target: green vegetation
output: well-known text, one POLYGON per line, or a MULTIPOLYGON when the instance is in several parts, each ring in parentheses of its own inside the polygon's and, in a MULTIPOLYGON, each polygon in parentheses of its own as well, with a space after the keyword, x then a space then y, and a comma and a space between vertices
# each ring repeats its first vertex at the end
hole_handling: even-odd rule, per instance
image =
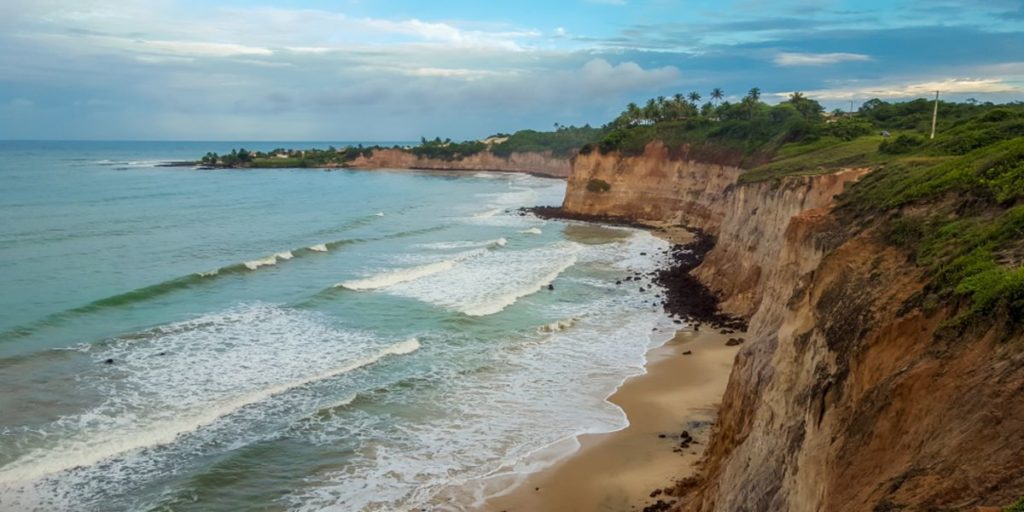
POLYGON ((479 153, 487 149, 487 145, 479 141, 452 142, 450 138, 443 141, 439 138, 432 140, 421 138, 420 145, 412 147, 410 151, 420 157, 438 159, 449 161, 456 160, 479 153))
POLYGON ((879 145, 878 149, 881 153, 890 154, 904 154, 909 153, 924 144, 925 140, 921 137, 905 134, 901 134, 891 140, 885 140, 879 145))
MULTIPOLYGON (((900 134, 871 154, 866 143, 859 157, 848 142, 832 147, 848 149, 850 159, 877 168, 841 195, 838 212, 854 225, 878 226, 885 242, 908 251, 914 262, 932 276, 921 302, 925 304, 945 303, 963 306, 950 326, 959 329, 991 325, 992 319, 1001 319, 1014 330, 1024 326, 1024 141, 1024 105, 944 105, 947 111, 958 113, 932 141, 922 135, 900 134), (900 142, 902 137, 915 138, 912 143, 900 142)), ((888 122, 892 128, 914 124, 888 115, 895 107, 872 101, 885 115, 875 117, 862 107, 861 113, 874 122, 888 122)), ((778 168, 780 163, 810 156, 819 158, 823 149, 778 160, 772 170, 785 174, 787 170, 778 168)), ((916 103, 911 101, 900 108, 909 108, 916 103)))
POLYGON ((295 150, 278 148, 268 152, 248 151, 243 148, 237 150, 233 149, 230 154, 220 155, 211 152, 204 155, 198 163, 203 166, 222 168, 301 168, 342 167, 360 156, 367 156, 380 146, 364 147, 360 145, 356 147, 317 149, 295 150))
POLYGON ((1020 498, 1018 501, 1004 509, 1004 512, 1024 512, 1024 498, 1020 498))
POLYGON ((845 115, 825 124, 823 131, 804 140, 787 143, 777 148, 770 161, 754 168, 741 178, 747 183, 793 174, 819 174, 847 167, 891 165, 917 167, 930 167, 957 156, 1013 138, 1024 136, 1024 104, 1005 105, 940 102, 937 134, 934 140, 927 138, 930 132, 933 103, 926 100, 897 103, 889 103, 875 99, 867 102, 854 115, 845 115), (891 137, 882 137, 883 132, 891 133, 891 137))
MULTIPOLYGON (((556 125, 554 132, 542 132, 531 130, 521 130, 507 136, 507 140, 493 145, 490 151, 499 156, 507 156, 516 152, 544 152, 549 151, 556 157, 570 157, 587 144, 601 136, 603 130, 586 125, 582 127, 556 125)), ((501 133, 490 138, 504 138, 501 133)))
MULTIPOLYGON (((618 151, 627 155, 640 155, 649 142, 660 140, 672 151, 686 151, 688 157, 737 165, 748 165, 766 162, 784 144, 817 139, 827 130, 822 105, 798 92, 790 95, 788 99, 775 106, 770 106, 760 101, 762 91, 755 87, 739 103, 719 102, 725 96, 721 89, 714 89, 709 95, 712 101, 698 105, 701 95, 695 91, 686 95, 678 94, 670 98, 661 97, 649 100, 641 107, 634 103, 629 104, 623 112, 606 127, 607 132, 596 143, 596 148, 603 153, 618 151)), ((862 131, 862 126, 843 126, 848 130, 840 135, 849 138, 862 131)), ((591 151, 595 147, 585 147, 583 152, 591 151)))
POLYGON ((422 137, 420 145, 410 148, 411 152, 422 157, 446 160, 458 160, 488 150, 499 157, 509 157, 512 153, 533 152, 541 153, 549 152, 556 157, 569 158, 587 143, 596 139, 603 133, 602 129, 593 128, 588 125, 581 127, 556 125, 554 131, 547 132, 532 130, 521 130, 511 134, 498 133, 482 141, 471 141, 455 142, 450 139, 442 140, 438 138, 428 140, 422 137))

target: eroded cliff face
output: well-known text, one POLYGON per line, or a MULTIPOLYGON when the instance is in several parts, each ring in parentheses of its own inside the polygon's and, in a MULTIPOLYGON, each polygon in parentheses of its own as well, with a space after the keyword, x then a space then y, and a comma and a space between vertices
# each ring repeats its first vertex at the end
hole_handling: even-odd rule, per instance
POLYGON ((720 225, 727 211, 726 194, 739 177, 741 170, 735 167, 671 159, 667 149, 661 143, 651 143, 646 149, 644 154, 636 157, 621 157, 616 154, 603 155, 596 152, 577 155, 573 162, 573 171, 569 177, 563 210, 575 214, 619 217, 631 220, 681 223, 711 232, 720 225), (610 188, 604 192, 588 191, 588 183, 606 182, 610 188))
POLYGON ((531 152, 513 153, 506 157, 498 156, 490 152, 486 151, 455 160, 448 160, 419 157, 411 152, 399 149, 376 149, 369 157, 361 156, 351 162, 350 166, 356 168, 377 169, 381 168, 468 171, 495 171, 520 172, 564 178, 571 174, 572 166, 569 158, 555 156, 549 152, 539 153, 531 152))
POLYGON ((826 176, 792 177, 770 183, 736 184, 740 169, 671 160, 661 147, 653 146, 641 157, 591 154, 577 158, 563 207, 570 212, 687 224, 716 235, 717 244, 693 274, 722 297, 725 311, 749 318, 748 342, 738 355, 706 455, 702 477, 679 506, 692 511, 822 511, 955 510, 1010 503, 1024 493, 1024 360, 1017 340, 1005 340, 1005 333, 973 331, 959 337, 938 332, 952 312, 911 307, 928 278, 899 251, 880 243, 871 229, 854 235, 831 210, 832 198, 868 170, 850 169, 826 176), (606 192, 587 191, 586 184, 596 178, 610 184, 606 192))

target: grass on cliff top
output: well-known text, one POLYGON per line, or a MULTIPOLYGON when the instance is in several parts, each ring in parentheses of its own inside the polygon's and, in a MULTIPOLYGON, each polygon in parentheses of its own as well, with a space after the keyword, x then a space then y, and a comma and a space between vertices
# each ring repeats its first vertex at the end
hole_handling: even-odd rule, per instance
MULTIPOLYGON (((886 243, 905 249, 917 265, 926 269, 931 278, 920 304, 925 309, 943 303, 963 305, 953 326, 985 325, 987 319, 1000 318, 1016 329, 1024 325, 1024 136, 1006 140, 996 140, 958 155, 928 156, 934 149, 923 149, 924 155, 893 160, 865 177, 840 196, 838 212, 853 224, 878 225, 886 243)), ((935 147, 951 143, 951 139, 937 140, 935 147)))
POLYGON ((491 143, 473 140, 458 142, 447 139, 442 141, 439 137, 429 141, 423 137, 420 144, 408 150, 418 156, 449 161, 459 160, 487 150, 500 157, 507 157, 514 153, 530 152, 543 153, 548 152, 557 157, 570 158, 583 145, 601 136, 603 130, 586 125, 582 127, 557 125, 554 131, 521 130, 511 134, 498 133, 487 138, 491 143))
POLYGON ((787 143, 776 150, 771 161, 750 170, 741 177, 741 182, 749 183, 769 180, 791 175, 810 175, 823 174, 850 167, 881 167, 891 165, 903 165, 911 167, 930 167, 956 156, 965 155, 977 149, 988 147, 1001 141, 1024 136, 1024 104, 986 105, 947 103, 940 103, 940 121, 935 139, 929 139, 931 107, 921 100, 900 104, 890 104, 873 101, 867 103, 856 116, 838 121, 859 127, 852 131, 835 128, 843 137, 825 135, 819 138, 787 143), (880 135, 883 130, 891 132, 890 138, 880 135), (865 134, 864 127, 868 127, 870 131, 865 134))
POLYGON ((846 141, 833 137, 826 137, 813 141, 783 146, 776 154, 772 161, 744 173, 739 180, 744 183, 753 183, 793 175, 815 175, 828 173, 844 168, 877 166, 894 158, 878 151, 879 145, 886 140, 882 135, 861 136, 853 140, 846 141))

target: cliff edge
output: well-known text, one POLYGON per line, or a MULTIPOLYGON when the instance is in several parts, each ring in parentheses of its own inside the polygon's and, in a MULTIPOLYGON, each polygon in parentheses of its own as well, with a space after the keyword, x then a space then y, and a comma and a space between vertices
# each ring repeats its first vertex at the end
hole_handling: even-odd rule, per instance
POLYGON ((680 511, 830 511, 965 510, 1010 504, 1024 493, 1024 358, 1020 335, 1003 321, 963 324, 964 301, 934 301, 934 275, 892 240, 891 220, 838 207, 836 197, 872 170, 868 168, 850 168, 816 176, 787 176, 755 183, 742 183, 742 168, 675 159, 656 141, 637 156, 591 153, 575 157, 563 207, 566 214, 604 216, 633 221, 655 221, 700 228, 718 241, 692 274, 720 297, 722 311, 749 319, 748 341, 737 357, 698 480, 680 483, 680 511))
POLYGON ((507 156, 500 156, 488 151, 484 151, 454 159, 430 158, 418 156, 410 151, 402 149, 373 149, 369 154, 358 156, 347 165, 352 168, 375 169, 416 169, 431 170, 520 172, 549 177, 566 178, 571 174, 572 164, 570 158, 554 155, 551 151, 539 152, 514 152, 507 156))

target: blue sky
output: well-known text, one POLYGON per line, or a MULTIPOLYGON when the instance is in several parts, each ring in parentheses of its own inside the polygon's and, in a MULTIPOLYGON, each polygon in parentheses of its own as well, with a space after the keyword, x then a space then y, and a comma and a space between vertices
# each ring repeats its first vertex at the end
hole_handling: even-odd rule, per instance
POLYGON ((874 98, 901 99, 924 96, 939 88, 947 98, 1001 101, 1024 100, 1024 0, 789 1, 521 0, 515 2, 376 0, 309 1, 191 0, 3 0, 0 4, 0 138, 251 140, 411 140, 423 135, 474 139, 499 131, 608 121, 629 101, 719 87, 735 98, 757 85, 770 103, 797 89, 833 108, 874 98))

